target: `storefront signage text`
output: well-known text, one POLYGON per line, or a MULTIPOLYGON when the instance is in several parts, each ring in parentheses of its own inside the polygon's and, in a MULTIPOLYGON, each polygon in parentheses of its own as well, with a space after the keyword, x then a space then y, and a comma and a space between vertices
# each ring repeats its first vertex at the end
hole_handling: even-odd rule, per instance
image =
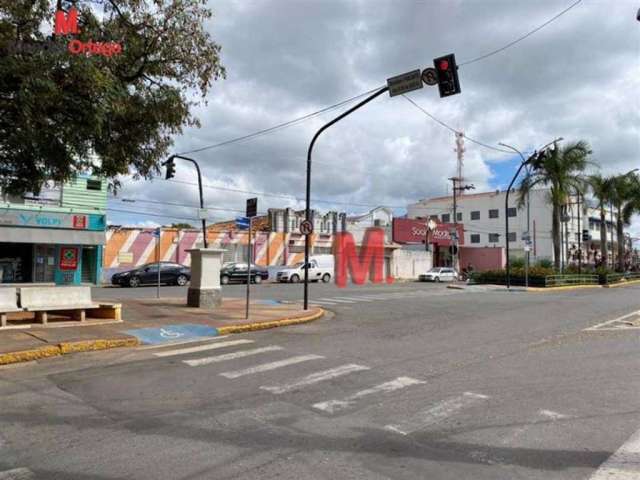
MULTIPOLYGON (((71 39, 67 46, 68 51, 73 54, 77 54, 100 55, 108 57, 122 53, 122 45, 115 42, 95 42, 91 40, 84 42, 78 39, 71 39)), ((58 10, 55 15, 54 24, 54 35, 60 36, 67 35, 77 35, 80 31, 78 27, 78 12, 76 8, 72 6, 66 15, 64 11, 58 10)))

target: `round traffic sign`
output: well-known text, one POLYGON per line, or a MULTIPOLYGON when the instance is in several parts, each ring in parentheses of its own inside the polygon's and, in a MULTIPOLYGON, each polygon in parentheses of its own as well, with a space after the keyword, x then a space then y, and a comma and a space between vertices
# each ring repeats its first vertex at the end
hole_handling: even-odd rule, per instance
POLYGON ((308 235, 312 233, 313 233, 313 226, 312 222, 308 220, 305 220, 301 222, 300 227, 300 232, 304 235, 308 235))
POLYGON ((422 81, 427 85, 428 85, 432 86, 437 84, 438 83, 436 70, 432 67, 431 67, 424 69, 421 75, 422 81))

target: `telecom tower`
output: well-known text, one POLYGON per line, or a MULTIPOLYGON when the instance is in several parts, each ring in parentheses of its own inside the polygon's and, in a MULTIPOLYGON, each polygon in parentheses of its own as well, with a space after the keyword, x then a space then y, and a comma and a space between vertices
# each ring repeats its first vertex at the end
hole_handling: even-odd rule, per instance
MULTIPOLYGON (((455 139, 456 145, 455 151, 457 155, 457 169, 456 176, 460 185, 462 185, 463 181, 464 151, 465 153, 464 142, 464 133, 461 131, 455 133, 456 141, 455 139)), ((460 190, 460 195, 464 194, 464 190, 460 190)))

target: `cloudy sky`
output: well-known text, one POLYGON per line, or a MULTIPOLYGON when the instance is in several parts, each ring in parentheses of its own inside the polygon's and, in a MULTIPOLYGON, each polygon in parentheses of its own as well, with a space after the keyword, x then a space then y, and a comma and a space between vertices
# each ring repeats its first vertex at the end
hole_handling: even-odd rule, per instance
MULTIPOLYGON (((576 0, 431 0, 275 1, 218 0, 209 2, 215 16, 207 27, 221 47, 228 78, 217 83, 196 113, 203 125, 175 139, 175 152, 185 152, 252 133, 308 114, 385 84, 387 77, 431 65, 434 57, 454 52, 459 65, 499 48, 540 25, 572 4, 576 0)), ((522 150, 534 149, 561 135, 567 140, 588 140, 603 173, 622 173, 640 166, 640 24, 635 17, 640 4, 635 0, 583 0, 577 6, 535 34, 494 56, 459 67, 462 94, 440 100, 436 87, 427 87, 409 94, 413 101, 447 124, 490 146, 504 141, 522 150)), ((455 172, 454 134, 429 118, 404 98, 383 95, 323 134, 315 146, 312 194, 314 207, 322 211, 332 209, 356 213, 381 204, 391 206, 401 215, 408 203, 447 192, 447 178, 455 172)), ((273 207, 303 207, 306 150, 315 131, 350 105, 253 139, 193 153, 203 168, 206 204, 217 220, 239 216, 249 192, 258 192, 260 211, 273 207)), ((115 212, 125 210, 189 218, 197 217, 195 208, 150 203, 165 202, 194 205, 198 200, 193 173, 187 164, 178 164, 176 181, 127 181, 118 198, 110 201, 110 222, 118 224, 148 224, 177 222, 177 218, 115 212), (134 204, 121 199, 138 199, 134 204)), ((481 191, 506 186, 517 164, 514 157, 466 141, 464 177, 481 191)), ((640 237, 640 221, 633 225, 635 235, 640 237)))

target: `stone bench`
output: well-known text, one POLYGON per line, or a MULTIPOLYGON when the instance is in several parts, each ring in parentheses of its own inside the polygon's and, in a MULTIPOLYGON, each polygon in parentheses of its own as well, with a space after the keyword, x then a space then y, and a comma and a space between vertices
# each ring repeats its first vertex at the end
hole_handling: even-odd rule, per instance
POLYGON ((93 302, 91 298, 91 288, 83 286, 75 287, 76 286, 63 287, 28 287, 20 288, 19 292, 20 296, 20 305, 24 311, 36 312, 36 320, 46 325, 48 321, 47 312, 51 312, 55 311, 58 314, 71 317, 82 322, 86 319, 85 310, 99 308, 100 304, 93 302))
POLYGON ((7 327, 7 313, 11 313, 18 312, 22 310, 18 305, 17 298, 17 289, 13 287, 0 287, 0 327, 7 327))

